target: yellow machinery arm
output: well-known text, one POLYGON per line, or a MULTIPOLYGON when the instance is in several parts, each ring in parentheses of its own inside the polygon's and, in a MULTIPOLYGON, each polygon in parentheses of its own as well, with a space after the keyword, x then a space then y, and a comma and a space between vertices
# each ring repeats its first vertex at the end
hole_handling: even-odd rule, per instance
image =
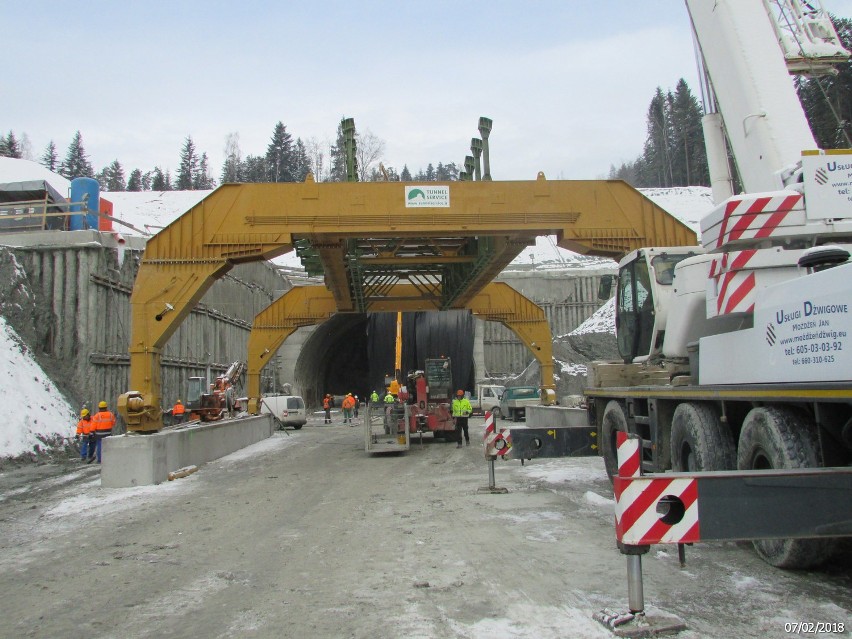
POLYGON ((119 398, 118 407, 130 430, 155 431, 162 428, 160 364, 162 347, 214 281, 237 263, 270 259, 300 247, 302 258, 323 272, 337 312, 366 312, 382 299, 391 311, 407 310, 404 299, 386 296, 388 272, 393 282, 408 281, 417 289, 408 299, 426 300, 439 310, 468 307, 502 269, 539 235, 556 235, 558 245, 581 253, 617 257, 643 245, 694 245, 695 233, 622 181, 548 181, 541 175, 535 181, 430 183, 415 190, 437 188, 443 195, 435 205, 412 207, 411 185, 396 182, 316 184, 311 176, 301 184, 224 184, 148 242, 131 297, 130 390, 119 398))

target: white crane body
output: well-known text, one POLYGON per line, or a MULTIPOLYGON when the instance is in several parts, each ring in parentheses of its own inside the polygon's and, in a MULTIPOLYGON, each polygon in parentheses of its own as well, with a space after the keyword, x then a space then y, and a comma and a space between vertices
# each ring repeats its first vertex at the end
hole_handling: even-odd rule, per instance
MULTIPOLYGON (((818 73, 848 57, 818 0, 685 0, 705 71, 705 132, 716 208, 701 221, 701 247, 638 248, 620 261, 616 301, 616 335, 623 362, 595 362, 589 367, 586 395, 608 473, 616 474, 616 433, 624 430, 641 438, 641 463, 643 471, 721 471, 852 465, 852 236, 852 150, 820 151, 817 147, 788 71, 818 73), (734 196, 727 150, 734 159, 744 192, 734 196)), ((816 532, 754 545, 767 562, 780 567, 808 567, 825 560, 827 544, 812 538, 823 534, 816 532)), ((787 528, 778 528, 778 538, 794 534, 787 528)))

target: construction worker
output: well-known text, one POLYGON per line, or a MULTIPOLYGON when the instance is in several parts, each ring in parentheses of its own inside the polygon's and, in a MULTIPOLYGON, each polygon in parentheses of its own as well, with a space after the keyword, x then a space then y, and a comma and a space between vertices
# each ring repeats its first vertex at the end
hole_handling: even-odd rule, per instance
POLYGON ((400 388, 400 384, 396 379, 392 379, 388 387, 388 391, 395 397, 399 394, 400 388))
POLYGON ((75 438, 80 444, 81 461, 86 461, 89 441, 92 433, 91 417, 90 412, 87 408, 83 408, 80 413, 80 419, 77 424, 76 429, 76 434, 75 438))
POLYGON ((378 393, 374 390, 373 390, 370 396, 370 405, 375 406, 379 404, 379 397, 378 393))
POLYGON ((392 424, 392 418, 391 416, 395 402, 395 398, 389 389, 383 400, 385 405, 384 427, 385 433, 391 433, 390 428, 392 424))
POLYGON ((354 395, 354 418, 358 418, 359 415, 360 401, 359 397, 356 395, 354 395))
POLYGON ((456 397, 452 402, 452 415, 454 419, 457 438, 457 448, 462 447, 462 433, 467 446, 471 445, 468 430, 468 418, 472 412, 472 407, 463 390, 459 389, 456 393, 456 397))
POLYGON ((323 408, 325 412, 325 424, 331 424, 331 408, 333 405, 333 399, 330 394, 326 394, 323 400, 323 408))
POLYGON ((114 414, 109 411, 106 401, 101 401, 98 405, 98 412, 93 415, 91 419, 94 437, 94 442, 90 442, 87 463, 92 463, 96 455, 98 464, 101 464, 102 444, 102 440, 111 434, 116 422, 114 414))
POLYGON ((348 393, 344 399, 342 403, 343 413, 344 418, 342 423, 349 423, 352 427, 352 418, 355 405, 355 401, 352 393, 348 393))
POLYGON ((172 410, 173 422, 175 424, 179 424, 183 422, 185 415, 185 407, 180 399, 178 399, 172 410))

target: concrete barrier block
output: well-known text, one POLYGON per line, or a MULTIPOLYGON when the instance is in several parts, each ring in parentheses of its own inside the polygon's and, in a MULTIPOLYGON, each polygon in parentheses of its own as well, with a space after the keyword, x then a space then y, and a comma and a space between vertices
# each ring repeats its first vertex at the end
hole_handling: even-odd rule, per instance
POLYGON ((588 426, 588 414, 586 409, 561 406, 544 406, 534 405, 527 407, 526 422, 528 427, 543 428, 569 428, 584 427, 588 426))
POLYGON ((205 423, 147 435, 134 434, 107 437, 103 443, 101 478, 101 486, 114 488, 158 484, 168 480, 168 473, 189 466, 199 466, 205 463, 225 456, 271 436, 275 430, 271 414, 264 414, 248 418, 205 423))

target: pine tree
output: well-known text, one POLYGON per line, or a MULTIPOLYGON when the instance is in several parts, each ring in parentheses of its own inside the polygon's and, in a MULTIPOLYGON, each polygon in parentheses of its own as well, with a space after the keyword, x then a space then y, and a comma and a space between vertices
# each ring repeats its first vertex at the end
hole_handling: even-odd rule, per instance
POLYGON ((124 191, 125 187, 125 177, 123 168, 117 159, 104 169, 106 176, 106 181, 105 190, 113 192, 117 192, 124 191))
POLYGON ((49 170, 56 173, 58 166, 58 155, 56 145, 52 139, 48 144, 39 160, 39 162, 49 170))
POLYGON ((0 146, 0 156, 20 159, 22 156, 21 147, 12 130, 10 130, 7 136, 0 146))
POLYGON ((243 177, 241 173, 242 164, 241 153, 239 145, 239 133, 231 133, 226 136, 225 150, 224 148, 225 156, 220 181, 222 183, 237 183, 243 181, 243 177))
POLYGON ((170 176, 167 170, 164 174, 160 167, 155 167, 153 170, 151 180, 151 190, 156 191, 168 191, 172 190, 170 176))
POLYGON ((345 151, 345 141, 343 131, 343 119, 342 117, 337 130, 337 136, 335 145, 332 145, 330 149, 330 156, 331 164, 328 181, 335 182, 343 182, 347 181, 347 177, 345 151))
POLYGON ((266 152, 266 160, 269 182, 294 182, 294 164, 292 136, 286 130, 286 128, 280 120, 275 126, 272 137, 266 152))
POLYGON ((69 147, 66 156, 59 168, 59 174, 69 180, 79 177, 94 177, 94 170, 90 162, 83 146, 81 133, 78 129, 69 147))
POLYGON ((142 191, 148 191, 152 189, 152 171, 147 171, 142 176, 142 191))
POLYGON ((193 142, 191 136, 188 135, 181 150, 176 182, 175 189, 183 191, 188 190, 193 190, 193 178, 197 175, 199 159, 193 142))
POLYGON ((435 176, 435 170, 431 162, 427 166, 424 178, 427 181, 435 181, 436 177, 435 176))
POLYGON ((193 178, 193 189, 198 190, 208 190, 215 187, 215 181, 210 174, 208 163, 208 158, 206 152, 203 152, 200 158, 197 171, 193 178))
POLYGON ((641 160, 637 160, 633 162, 624 162, 618 167, 611 165, 608 177, 611 180, 622 180, 635 187, 639 187, 639 175, 640 171, 639 166, 641 160))
POLYGON ((672 183, 672 173, 671 156, 672 140, 670 116, 670 103, 671 93, 667 95, 658 87, 649 107, 647 118, 647 135, 643 154, 642 173, 639 178, 643 186, 649 186, 670 187, 672 183))
POLYGON ((108 171, 106 166, 100 172, 96 173, 95 178, 99 184, 99 188, 102 192, 107 190, 108 176, 108 171))
POLYGON ((293 178, 295 182, 304 182, 307 175, 311 170, 311 163, 306 146, 300 138, 297 138, 296 142, 293 148, 293 178))
POLYGON ((402 171, 400 175, 400 181, 407 182, 412 181, 412 176, 406 164, 403 167, 402 171))
POLYGON ((126 191, 131 192, 139 192, 143 190, 142 174, 141 170, 137 168, 132 170, 130 174, 127 182, 126 191))
POLYGON ((698 101, 692 94, 685 80, 681 79, 677 84, 671 104, 670 118, 672 135, 672 150, 671 154, 672 174, 672 186, 702 185, 709 186, 709 173, 704 142, 702 124, 702 109, 698 101))
POLYGON ((243 181, 247 183, 258 183, 266 181, 267 173, 267 165, 265 157, 248 155, 242 164, 241 173, 243 181))

